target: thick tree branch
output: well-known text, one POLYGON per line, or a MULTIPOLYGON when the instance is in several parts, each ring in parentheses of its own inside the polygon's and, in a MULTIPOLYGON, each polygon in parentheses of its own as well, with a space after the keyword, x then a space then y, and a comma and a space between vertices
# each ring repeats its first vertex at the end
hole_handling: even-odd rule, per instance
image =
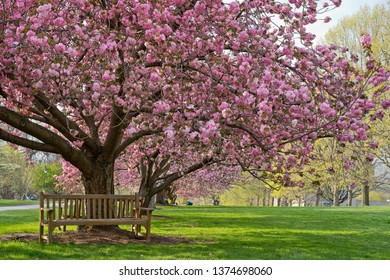
POLYGON ((124 140, 117 148, 115 152, 115 158, 117 157, 130 145, 143 137, 160 133, 164 130, 160 129, 156 129, 158 130, 148 130, 142 131, 135 133, 130 137, 124 140))
POLYGON ((256 134, 250 130, 246 128, 241 125, 236 124, 226 123, 225 125, 229 127, 239 129, 244 131, 252 137, 256 142, 262 150, 264 152, 268 151, 267 150, 258 138, 256 134))
POLYGON ((185 170, 184 171, 180 171, 173 173, 161 178, 159 178, 159 182, 161 180, 164 182, 157 187, 152 188, 150 191, 150 195, 152 196, 160 192, 168 187, 175 181, 185 176, 202 168, 209 165, 216 163, 215 159, 211 157, 206 157, 208 158, 205 158, 200 162, 191 166, 185 170))
MULTIPOLYGON (((53 118, 49 118, 47 115, 43 114, 41 115, 47 119, 47 123, 51 125, 57 129, 67 138, 71 141, 80 140, 84 141, 85 145, 92 151, 90 152, 96 152, 98 149, 98 145, 83 131, 80 128, 76 123, 68 119, 56 106, 52 105, 49 101, 43 94, 39 93, 34 101, 34 105, 41 111, 44 110, 50 113, 53 118), (76 136, 72 135, 70 132, 71 129, 78 132, 76 136)), ((94 128, 91 128, 89 123, 90 130, 94 128)))
POLYGON ((0 120, 13 127, 34 137, 38 139, 49 146, 56 147, 57 152, 61 154, 65 159, 74 165, 83 172, 88 173, 92 172, 92 166, 90 162, 84 153, 72 147, 68 142, 58 135, 51 131, 43 127, 38 124, 31 122, 28 118, 10 110, 4 107, 0 107, 0 120))
POLYGON ((14 135, 11 134, 5 131, 0 129, 0 139, 1 139, 8 142, 34 150, 45 152, 54 153, 58 153, 57 149, 53 146, 31 140, 14 135))

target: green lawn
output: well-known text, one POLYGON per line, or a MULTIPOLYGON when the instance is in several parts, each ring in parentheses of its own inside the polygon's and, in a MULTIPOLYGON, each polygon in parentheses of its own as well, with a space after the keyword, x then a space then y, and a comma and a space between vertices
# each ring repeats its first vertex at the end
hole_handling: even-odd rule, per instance
POLYGON ((11 206, 26 205, 35 204, 39 204, 39 201, 25 200, 8 200, 0 199, 0 207, 5 206, 11 206))
MULTIPOLYGON (((153 213, 158 216, 152 222, 152 235, 181 237, 195 241, 176 245, 168 244, 89 245, 40 244, 36 242, 8 241, 0 242, 0 259, 159 259, 264 259, 285 260, 328 259, 362 259, 369 260, 390 259, 390 207, 341 208, 333 208, 249 207, 186 207, 163 207, 153 213)), ((0 235, 16 232, 38 232, 38 209, 19 211, 0 211, 0 235)))

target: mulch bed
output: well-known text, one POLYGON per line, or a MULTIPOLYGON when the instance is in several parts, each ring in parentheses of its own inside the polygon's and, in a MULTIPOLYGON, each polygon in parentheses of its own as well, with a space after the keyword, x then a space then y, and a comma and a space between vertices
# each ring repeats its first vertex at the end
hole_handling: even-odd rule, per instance
MULTIPOLYGON (((132 232, 120 229, 105 231, 94 229, 93 230, 77 231, 71 231, 54 233, 54 242, 61 244, 127 244, 146 243, 145 239, 137 238, 137 240, 132 232)), ((37 233, 16 233, 10 234, 0 235, 0 241, 12 241, 33 242, 37 242, 39 238, 37 233)), ((151 244, 164 244, 171 245, 187 243, 187 244, 196 243, 195 241, 183 238, 165 236, 151 235, 151 244)))

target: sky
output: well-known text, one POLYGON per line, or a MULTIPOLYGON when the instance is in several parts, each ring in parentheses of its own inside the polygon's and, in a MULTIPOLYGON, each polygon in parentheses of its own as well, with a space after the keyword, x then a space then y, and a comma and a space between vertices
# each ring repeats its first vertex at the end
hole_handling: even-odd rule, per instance
POLYGON ((386 4, 389 0, 342 0, 341 6, 333 10, 328 12, 326 15, 331 17, 333 19, 329 23, 325 24, 322 22, 318 22, 310 26, 308 30, 316 35, 316 42, 321 38, 323 38, 328 30, 336 25, 343 17, 350 16, 357 12, 362 6, 366 5, 372 7, 378 4, 386 4))

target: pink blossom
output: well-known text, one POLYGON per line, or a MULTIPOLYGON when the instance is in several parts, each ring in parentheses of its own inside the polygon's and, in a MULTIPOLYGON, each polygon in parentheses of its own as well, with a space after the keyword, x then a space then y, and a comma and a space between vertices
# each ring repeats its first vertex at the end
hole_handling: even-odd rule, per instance
POLYGON ((103 43, 103 44, 100 45, 99 50, 99 54, 103 54, 106 50, 107 49, 107 45, 103 43))
POLYGON ((372 162, 374 160, 375 156, 374 155, 370 153, 370 154, 367 155, 366 160, 370 162, 372 162))
POLYGON ((77 57, 79 54, 79 52, 75 49, 71 47, 69 47, 67 51, 70 56, 73 57, 77 57))
POLYGON ((390 100, 384 100, 381 102, 381 106, 384 107, 382 108, 386 110, 387 109, 390 107, 390 100))
POLYGON ((100 98, 100 93, 96 92, 94 92, 93 96, 92 94, 92 99, 96 100, 100 98))
POLYGON ((360 39, 360 43, 365 47, 369 47, 371 44, 371 40, 372 42, 371 36, 367 34, 365 34, 361 36, 360 39))
POLYGON ((51 11, 52 7, 52 5, 50 4, 46 4, 41 6, 40 5, 37 9, 37 12, 40 13, 47 13, 47 12, 51 11))
POLYGON ((225 109, 223 109, 222 112, 222 116, 225 118, 227 118, 233 115, 233 111, 229 108, 225 109))
POLYGON ((94 82, 92 86, 92 90, 95 92, 100 92, 101 88, 100 84, 98 82, 94 82))
POLYGON ((64 44, 60 43, 59 43, 54 46, 56 47, 54 47, 57 52, 61 52, 61 53, 65 52, 66 48, 66 46, 64 44))
POLYGON ((337 7, 339 7, 340 6, 342 1, 340 0, 331 0, 333 4, 337 7))
POLYGON ((152 72, 150 75, 150 80, 153 82, 158 82, 160 78, 158 74, 156 72, 152 72))
POLYGON ((61 27, 65 25, 65 22, 63 18, 61 17, 57 17, 57 18, 53 20, 54 25, 58 26, 56 27, 61 27))
POLYGON ((224 101, 218 106, 218 110, 223 110, 231 107, 230 106, 227 102, 224 101))
POLYGON ((111 74, 110 76, 110 71, 106 70, 102 76, 102 78, 104 81, 108 81, 113 80, 111 74))
POLYGON ((32 76, 36 79, 40 79, 42 76, 42 71, 39 69, 34 69, 32 72, 32 76))
POLYGON ((327 103, 321 103, 320 105, 319 103, 319 108, 322 112, 326 113, 326 112, 330 111, 331 108, 330 107, 327 103))
POLYGON ((59 76, 59 72, 55 70, 51 69, 49 69, 48 74, 49 72, 49 76, 54 77, 58 77, 59 76))
POLYGON ((378 148, 378 142, 374 141, 369 143, 369 147, 372 149, 374 149, 378 148))

